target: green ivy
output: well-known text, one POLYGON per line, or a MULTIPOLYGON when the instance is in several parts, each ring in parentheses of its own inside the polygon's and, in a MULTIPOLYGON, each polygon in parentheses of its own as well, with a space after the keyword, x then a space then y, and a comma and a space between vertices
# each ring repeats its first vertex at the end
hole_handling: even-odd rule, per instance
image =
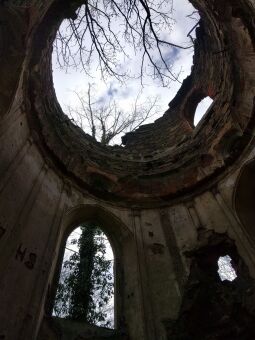
POLYGON ((53 314, 59 317, 62 317, 78 321, 82 321, 91 323, 106 327, 111 325, 106 321, 107 315, 106 307, 113 295, 114 290, 112 273, 111 271, 112 265, 111 260, 106 260, 106 252, 107 248, 105 240, 105 236, 101 229, 97 226, 92 224, 81 225, 81 234, 79 238, 72 239, 71 244, 77 244, 78 251, 74 253, 63 263, 58 287, 55 300, 53 314))

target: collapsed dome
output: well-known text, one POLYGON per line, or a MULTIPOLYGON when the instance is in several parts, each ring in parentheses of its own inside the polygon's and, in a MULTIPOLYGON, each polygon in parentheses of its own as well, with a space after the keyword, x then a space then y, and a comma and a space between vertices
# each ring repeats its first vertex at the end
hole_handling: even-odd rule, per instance
POLYGON ((115 147, 104 146, 98 143, 67 119, 57 101, 52 80, 51 63, 52 46, 56 32, 63 19, 74 14, 78 4, 73 1, 53 3, 41 23, 35 28, 26 65, 26 76, 23 81, 31 104, 27 108, 32 126, 41 137, 37 141, 50 163, 69 176, 70 180, 92 194, 107 200, 113 200, 123 204, 130 202, 148 205, 162 204, 166 201, 177 199, 187 194, 193 194, 196 189, 209 186, 228 168, 249 144, 252 136, 251 132, 254 127, 254 106, 253 102, 254 92, 254 75, 250 70, 254 69, 254 23, 251 16, 252 11, 248 2, 237 3, 230 0, 223 4, 218 1, 209 4, 205 1, 195 0, 191 2, 199 12, 201 19, 195 43, 194 63, 191 75, 185 79, 178 93, 163 116, 153 123, 142 126, 134 132, 127 134, 123 139, 125 147, 115 147), (207 96, 213 99, 213 104, 198 126, 194 129, 194 115, 199 102, 207 96))

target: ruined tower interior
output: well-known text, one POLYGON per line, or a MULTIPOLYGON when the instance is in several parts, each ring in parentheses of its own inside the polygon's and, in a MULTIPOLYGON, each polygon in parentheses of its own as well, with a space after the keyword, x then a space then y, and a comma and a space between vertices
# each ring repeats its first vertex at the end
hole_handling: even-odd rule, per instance
POLYGON ((255 0, 191 0, 192 4, 200 13, 201 23, 197 30, 194 59, 191 75, 187 77, 164 115, 153 123, 145 125, 124 137, 125 147, 101 146, 66 118, 56 98, 52 78, 51 58, 53 41, 61 21, 79 6, 81 1, 69 0, 37 0, 30 6, 15 6, 15 1, 0 1, 0 260, 0 339, 8 340, 103 339, 158 340, 255 339, 255 100, 255 0), (65 320, 55 320, 51 312, 63 243, 73 227, 89 220, 98 221, 111 242, 115 256, 115 329, 111 330, 65 320), (217 262, 220 256, 230 255, 237 279, 231 282, 220 280, 217 271, 217 262), (193 122, 195 109, 200 101, 207 96, 211 97, 213 102, 203 119, 195 128, 193 122))

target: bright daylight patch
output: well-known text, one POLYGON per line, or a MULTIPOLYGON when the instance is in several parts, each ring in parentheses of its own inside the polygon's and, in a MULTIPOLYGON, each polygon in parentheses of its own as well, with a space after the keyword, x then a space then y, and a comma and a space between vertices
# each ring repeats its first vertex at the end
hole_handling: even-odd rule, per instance
POLYGON ((219 265, 218 273, 220 277, 221 281, 227 280, 230 281, 234 281, 237 276, 235 271, 231 264, 231 258, 229 255, 225 255, 227 256, 220 257, 218 261, 218 267, 219 265))
POLYGON ((121 144, 121 136, 130 131, 134 131, 139 125, 149 123, 160 117, 167 110, 168 104, 177 92, 183 81, 190 73, 193 60, 195 30, 199 23, 199 16, 197 12, 188 0, 173 1, 169 0, 157 1, 148 0, 146 3, 140 0, 132 2, 125 0, 116 0, 112 2, 95 0, 90 0, 79 9, 75 20, 70 19, 63 22, 55 40, 52 59, 54 84, 58 100, 63 110, 75 124, 103 144, 121 144), (144 6, 148 6, 151 15, 147 18, 147 12, 144 6), (154 24, 154 32, 151 28, 149 20, 154 24))
POLYGON ((209 97, 207 97, 202 100, 201 101, 198 105, 195 112, 194 119, 194 126, 196 126, 205 114, 206 113, 208 109, 211 105, 213 101, 214 100, 209 97))

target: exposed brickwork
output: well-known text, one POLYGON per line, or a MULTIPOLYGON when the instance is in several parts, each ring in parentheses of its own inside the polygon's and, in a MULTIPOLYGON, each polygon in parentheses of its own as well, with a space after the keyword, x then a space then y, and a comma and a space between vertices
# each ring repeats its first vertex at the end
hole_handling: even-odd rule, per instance
POLYGON ((149 340, 186 339, 254 339, 254 289, 255 267, 254 224, 255 114, 254 110, 255 80, 255 57, 254 0, 192 0, 193 5, 199 10, 202 20, 198 29, 192 73, 185 81, 164 115, 153 124, 146 125, 124 138, 126 146, 104 147, 71 123, 58 104, 53 87, 51 64, 52 43, 57 29, 64 18, 73 16, 76 8, 82 4, 82 0, 55 0, 31 1, 32 6, 15 7, 13 1, 0 1, 0 280, 0 339, 8 340, 111 339, 149 340), (115 330, 54 319, 51 314, 65 241, 70 232, 77 226, 88 221, 98 223, 111 242, 115 257, 115 330), (216 258, 225 250, 231 255, 239 276, 234 285, 220 284, 216 274, 216 258), (195 107, 202 98, 209 95, 215 100, 211 109, 197 127, 193 129, 193 118, 195 107), (207 290, 209 286, 214 288, 215 294, 207 290))
MULTIPOLYGON (((201 183, 210 184, 215 177, 224 173, 226 167, 237 158, 251 139, 250 131, 254 125, 254 112, 252 78, 252 71, 255 59, 253 42, 252 22, 240 15, 236 17, 237 10, 229 0, 223 14, 216 4, 213 12, 204 2, 194 1, 201 13, 201 23, 197 31, 197 39, 195 46, 194 64, 191 75, 185 80, 179 92, 170 104, 166 113, 153 124, 142 126, 135 132, 127 135, 123 138, 126 147, 103 147, 70 122, 62 112, 58 104, 53 90, 50 61, 51 55, 51 45, 58 22, 65 15, 65 11, 56 4, 48 13, 40 25, 34 28, 34 38, 30 41, 29 80, 25 80, 24 85, 28 87, 30 122, 40 136, 41 146, 46 152, 50 151, 54 162, 62 165, 62 169, 87 190, 92 193, 111 200, 135 201, 145 203, 171 199, 192 191, 201 183), (214 99, 214 104, 201 123, 194 130, 193 125, 194 112, 199 101, 208 94, 214 99), (235 148, 231 144, 226 152, 224 137, 232 133, 235 129, 233 140, 235 148), (103 184, 95 193, 94 179, 95 175, 103 184), (113 174, 115 179, 111 180, 113 174), (180 180, 176 181, 177 176, 180 180)), ((250 8, 246 4, 244 11, 250 17, 250 8)))

